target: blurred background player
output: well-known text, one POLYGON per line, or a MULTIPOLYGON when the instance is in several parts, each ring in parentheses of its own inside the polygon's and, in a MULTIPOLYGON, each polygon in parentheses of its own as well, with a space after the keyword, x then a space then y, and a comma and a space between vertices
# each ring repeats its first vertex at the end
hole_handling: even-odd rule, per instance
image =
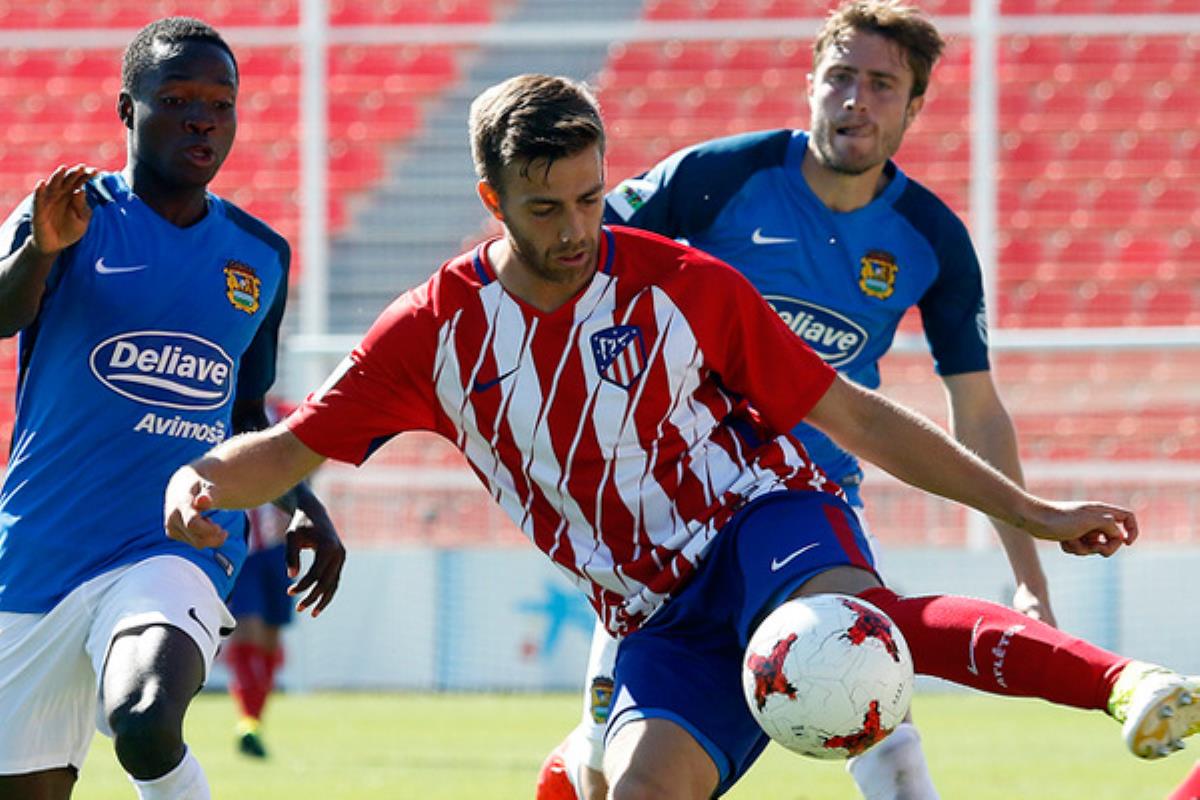
MULTIPOLYGON (((1019 484, 1022 478, 1014 427, 990 374, 981 268, 964 225, 941 200, 902 172, 891 160, 923 106, 930 75, 945 45, 935 26, 917 8, 888 0, 861 0, 835 8, 815 39, 809 89, 811 131, 774 130, 703 142, 671 155, 644 175, 622 182, 607 197, 606 222, 639 227, 688 242, 741 270, 796 333, 845 376, 872 389, 880 385, 879 361, 889 349, 903 315, 918 306, 935 366, 945 385, 950 426, 956 438, 1019 484)), ((601 765, 606 695, 594 687, 610 684, 615 647, 600 633, 593 637, 581 724, 544 763, 539 780, 539 797, 574 796, 567 780, 588 800, 605 796, 601 765)), ((927 800, 937 797, 913 725, 907 722, 879 746, 850 761, 848 767, 864 797, 927 800)), ((1047 582, 1032 538, 1004 523, 993 521, 1016 579, 1014 608, 1054 625, 1047 582)), ((813 427, 802 423, 794 432, 821 468, 843 487, 852 506, 862 513, 862 469, 856 458, 813 427)))
MULTIPOLYGON (((202 799, 211 796, 204 771, 183 740, 182 721, 233 621, 223 601, 245 556, 244 515, 213 514, 236 533, 223 547, 201 552, 168 540, 161 531, 161 495, 171 471, 233 433, 267 426, 263 397, 274 381, 278 333, 287 293, 290 251, 285 240, 260 221, 206 190, 234 144, 239 67, 229 46, 214 29, 196 19, 168 18, 151 23, 137 33, 124 53, 117 113, 126 130, 127 164, 123 172, 102 174, 82 165, 56 169, 6 221, 0 233, 0 335, 20 333, 18 401, 11 454, 0 502, 0 798, 61 800, 70 796, 96 728, 113 737, 117 757, 142 800, 202 799)), ((295 509, 294 542, 317 550, 313 565, 292 591, 308 591, 301 604, 324 608, 336 588, 345 552, 322 505, 301 486, 280 501, 295 509)))
POLYGON ((249 510, 248 555, 226 604, 238 624, 223 649, 223 654, 230 671, 229 689, 240 715, 236 729, 238 750, 246 755, 263 759, 267 754, 260 730, 264 707, 274 687, 275 677, 284 662, 282 630, 293 619, 286 562, 286 533, 290 518, 272 503, 249 510))
MULTIPOLYGON (((266 504, 248 511, 247 557, 226 604, 238 624, 221 651, 229 670, 229 691, 240 714, 235 730, 238 750, 249 757, 264 758, 267 754, 260 729, 265 705, 274 688, 276 674, 283 664, 285 655, 281 631, 293 618, 289 585, 286 538, 290 517, 273 504, 266 504)), ((273 423, 287 414, 277 403, 270 403, 270 418, 273 423)))

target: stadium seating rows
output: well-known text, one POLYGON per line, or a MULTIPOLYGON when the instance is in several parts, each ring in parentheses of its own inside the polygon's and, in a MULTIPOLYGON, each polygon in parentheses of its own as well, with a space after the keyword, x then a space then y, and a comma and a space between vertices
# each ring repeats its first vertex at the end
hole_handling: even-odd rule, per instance
MULTIPOLYGON (((266 0, 254 3, 238 2, 234 0, 210 0, 201 6, 181 0, 102 0, 88 3, 74 2, 35 3, 24 0, 6 0, 0 3, 0 29, 76 29, 137 27, 154 18, 176 14, 200 14, 212 24, 220 28, 243 26, 295 26, 301 19, 301 0, 266 0)), ((491 0, 376 0, 370 3, 359 0, 330 0, 329 19, 335 25, 483 24, 494 19, 491 0)))
MULTIPOLYGON (((14 48, 0 55, 0 121, 6 132, 0 148, 0 203, 11 209, 56 164, 85 161, 110 170, 123 164, 122 132, 113 107, 120 87, 118 50, 25 50, 14 48)), ((424 103, 459 80, 461 58, 470 49, 415 45, 403 47, 344 47, 332 51, 329 63, 329 148, 332 228, 336 231, 346 222, 345 198, 382 179, 388 150, 420 128, 424 103)), ((300 70, 297 51, 290 47, 239 48, 242 83, 239 101, 239 141, 213 188, 270 222, 286 236, 297 240, 299 210, 295 199, 299 180, 300 70)))

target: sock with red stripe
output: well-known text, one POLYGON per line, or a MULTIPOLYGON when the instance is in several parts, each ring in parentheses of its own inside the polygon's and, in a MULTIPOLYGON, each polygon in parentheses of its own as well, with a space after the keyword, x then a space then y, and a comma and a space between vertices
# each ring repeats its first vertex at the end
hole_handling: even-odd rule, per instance
POLYGON ((916 672, 941 678, 995 694, 1036 697, 1059 704, 1085 709, 1105 710, 1116 679, 1130 659, 1112 653, 998 604, 966 597, 945 595, 904 598, 883 587, 862 592, 860 596, 882 609, 900 629, 912 652, 916 672))

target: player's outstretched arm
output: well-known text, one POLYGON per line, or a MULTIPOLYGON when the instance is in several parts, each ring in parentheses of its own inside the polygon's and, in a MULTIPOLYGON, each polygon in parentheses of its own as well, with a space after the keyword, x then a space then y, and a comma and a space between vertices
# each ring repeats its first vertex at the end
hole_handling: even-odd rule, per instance
MULTIPOLYGON (((1020 486, 1025 486, 1019 456, 1016 432, 1010 416, 1000 396, 989 370, 944 376, 951 428, 956 439, 1020 486)), ((992 522, 1010 563, 1016 584, 1012 607, 1022 613, 1052 625, 1057 624, 1051 607, 1049 586, 1033 539, 1022 531, 992 517, 992 522)))
POLYGON ((164 525, 168 536, 199 548, 220 546, 228 533, 206 517, 205 512, 216 509, 247 509, 272 501, 301 481, 323 462, 324 458, 307 447, 283 425, 279 424, 269 429, 238 435, 217 446, 202 458, 177 470, 168 483, 164 504, 164 525))
POLYGON ((0 261, 0 337, 12 336, 30 324, 36 316, 49 272, 58 254, 82 238, 90 221, 91 213, 84 192, 84 184, 98 173, 96 169, 81 164, 68 168, 61 165, 47 178, 37 183, 33 195, 30 236, 15 251, 0 261))
POLYGON ((844 447, 912 485, 972 507, 1036 537, 1060 542, 1064 551, 1078 555, 1093 554, 1111 555, 1123 544, 1131 544, 1137 536, 1137 523, 1132 511, 1104 503, 1048 501, 1030 494, 952 439, 931 421, 877 394, 839 376, 806 418, 844 447))

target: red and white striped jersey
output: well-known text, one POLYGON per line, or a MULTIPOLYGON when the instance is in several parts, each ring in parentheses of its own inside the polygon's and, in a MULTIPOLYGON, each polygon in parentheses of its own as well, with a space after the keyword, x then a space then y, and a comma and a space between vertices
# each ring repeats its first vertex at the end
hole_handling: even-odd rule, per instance
POLYGON ((381 444, 402 430, 433 430, 454 442, 499 504, 534 543, 583 589, 610 632, 628 634, 687 583, 723 525, 750 499, 787 488, 841 493, 810 461, 799 442, 786 433, 806 414, 832 383, 836 373, 791 332, 740 273, 705 254, 651 233, 616 226, 603 230, 597 274, 571 301, 551 312, 538 311, 507 292, 496 278, 483 245, 446 263, 425 283, 394 300, 335 374, 286 421, 305 445, 328 457, 360 464, 381 444))

